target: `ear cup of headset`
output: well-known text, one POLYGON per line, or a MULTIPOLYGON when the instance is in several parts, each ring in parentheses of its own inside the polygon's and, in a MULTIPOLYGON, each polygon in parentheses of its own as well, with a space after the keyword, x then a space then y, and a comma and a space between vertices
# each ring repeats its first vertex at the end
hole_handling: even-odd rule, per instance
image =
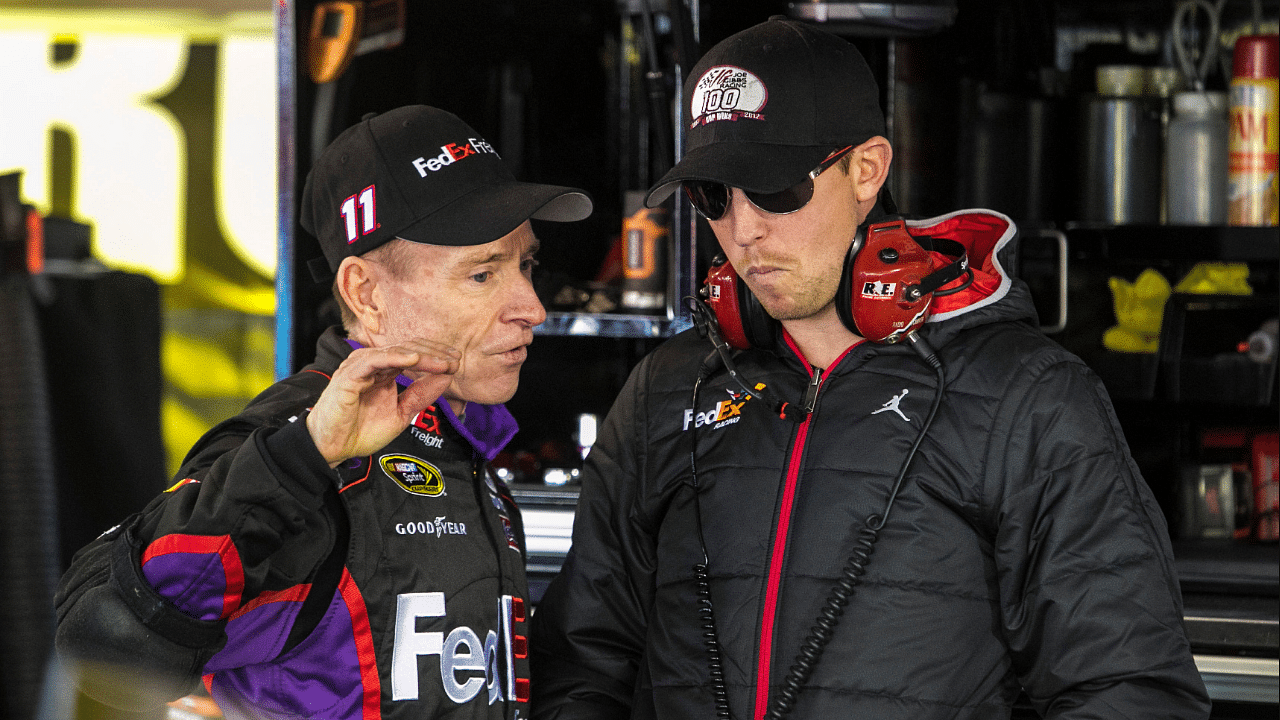
MULTIPOLYGON (((845 327, 859 336, 876 343, 896 343, 923 324, 928 315, 933 296, 932 292, 921 292, 921 284, 934 273, 933 261, 929 253, 907 230, 904 220, 899 217, 860 227, 845 259, 835 301, 838 316, 845 327)), ((723 256, 716 256, 705 282, 704 295, 715 315, 725 341, 733 348, 772 347, 777 340, 780 323, 769 315, 723 256)))
POLYGON ((864 222, 858 229, 845 258, 835 300, 837 314, 844 326, 852 332, 861 335, 855 320, 855 302, 851 277, 853 265, 865 240, 867 226, 864 222))
POLYGON ((921 293, 919 285, 933 272, 933 262, 928 252, 907 231, 904 220, 898 219, 872 224, 861 230, 846 259, 845 269, 837 295, 837 311, 846 327, 863 338, 878 343, 896 343, 920 326, 927 318, 933 293, 921 293))
POLYGON ((707 305, 712 309, 725 342, 737 349, 747 349, 751 347, 771 347, 777 340, 778 322, 770 316, 736 272, 723 256, 717 256, 713 261, 706 280, 704 292, 707 305))

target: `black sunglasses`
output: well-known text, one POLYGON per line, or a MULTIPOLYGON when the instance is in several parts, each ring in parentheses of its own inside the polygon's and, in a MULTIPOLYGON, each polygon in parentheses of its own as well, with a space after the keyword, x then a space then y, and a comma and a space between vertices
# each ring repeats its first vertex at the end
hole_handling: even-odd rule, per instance
MULTIPOLYGON (((852 144, 834 152, 796 184, 779 192, 765 193, 743 190, 744 194, 750 202, 763 211, 780 215, 793 213, 803 208, 812 198, 814 191, 814 180, 853 148, 852 144)), ((709 220, 719 220, 727 212, 732 194, 730 186, 720 183, 708 181, 687 181, 681 184, 695 209, 709 220)))

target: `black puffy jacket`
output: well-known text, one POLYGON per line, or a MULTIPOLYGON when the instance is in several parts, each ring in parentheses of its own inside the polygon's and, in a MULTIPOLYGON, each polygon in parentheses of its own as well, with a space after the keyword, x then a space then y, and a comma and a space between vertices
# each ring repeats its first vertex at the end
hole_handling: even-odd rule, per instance
MULTIPOLYGON (((1104 387, 1081 361, 1041 335, 1026 286, 1007 277, 995 255, 1016 232, 1008 217, 976 210, 912 223, 913 233, 953 238, 966 245, 977 277, 967 291, 939 299, 921 335, 937 352, 945 372, 945 394, 817 665, 798 693, 792 718, 1006 718, 1022 689, 1043 715, 1054 718, 1204 718, 1209 702, 1183 630, 1181 601, 1164 517, 1128 451, 1104 387)), ((569 556, 533 616, 534 718, 713 718, 716 713, 695 568, 703 559, 698 523, 705 537, 710 592, 729 705, 733 718, 763 718, 851 555, 867 517, 884 512, 890 489, 940 391, 935 370, 905 345, 856 344, 820 376, 786 337, 782 348, 737 352, 740 376, 794 402, 817 383, 813 413, 801 424, 782 419, 719 370, 702 384, 697 408, 690 405, 694 381, 712 346, 691 330, 668 341, 635 368, 588 458, 569 556), (695 439, 699 504, 691 484, 691 450, 695 439)))

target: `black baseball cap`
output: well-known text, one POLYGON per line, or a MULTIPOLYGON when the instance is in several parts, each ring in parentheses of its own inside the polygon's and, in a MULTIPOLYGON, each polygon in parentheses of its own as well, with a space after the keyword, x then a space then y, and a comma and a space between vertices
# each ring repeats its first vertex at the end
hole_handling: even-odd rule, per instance
POLYGON ((780 192, 800 181, 834 151, 886 133, 877 82, 861 53, 851 43, 806 23, 776 16, 720 41, 693 66, 683 88, 687 124, 686 151, 681 160, 652 187, 645 203, 652 208, 671 194, 681 182, 691 180, 711 181, 762 193, 780 192))
MULTIPOLYGON (((569 222, 585 219, 592 211, 592 202, 585 190, 517 181, 492 146, 462 120, 447 111, 423 105, 412 105, 369 116, 341 133, 321 154, 308 174, 301 199, 300 224, 318 239, 331 275, 345 257, 361 255, 398 237, 421 243, 452 246, 480 245, 499 239, 529 219, 569 222)), ((322 268, 311 262, 312 273, 323 278, 322 268)))

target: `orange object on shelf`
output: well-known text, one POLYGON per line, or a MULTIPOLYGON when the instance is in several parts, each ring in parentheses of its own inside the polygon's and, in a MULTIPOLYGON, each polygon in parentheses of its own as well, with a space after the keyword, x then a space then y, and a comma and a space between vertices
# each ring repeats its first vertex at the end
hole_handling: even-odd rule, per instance
POLYGON ((35 208, 29 208, 25 217, 27 235, 26 258, 27 273, 36 274, 43 272, 45 258, 43 224, 43 218, 35 208))

